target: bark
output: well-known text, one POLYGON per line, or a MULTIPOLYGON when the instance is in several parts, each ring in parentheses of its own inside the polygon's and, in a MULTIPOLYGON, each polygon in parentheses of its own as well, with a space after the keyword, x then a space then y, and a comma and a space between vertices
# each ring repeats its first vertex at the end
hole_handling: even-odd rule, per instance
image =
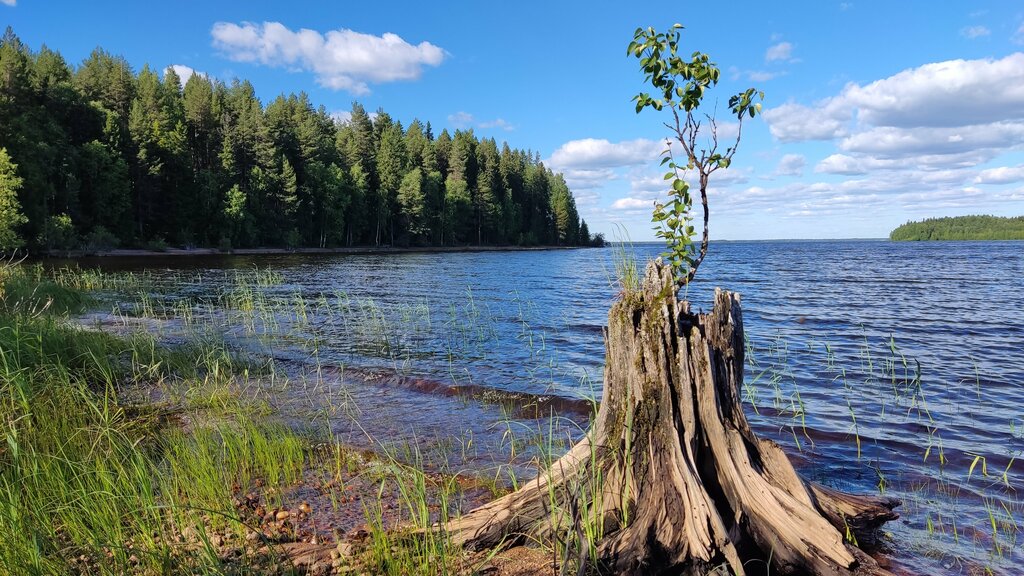
POLYGON ((488 548, 518 539, 555 537, 576 544, 579 560, 589 558, 588 549, 596 550, 598 563, 615 574, 704 574, 722 566, 737 575, 762 573, 840 575, 889 574, 851 543, 894 517, 895 501, 843 493, 802 480, 778 444, 755 437, 743 413, 739 394, 744 369, 744 344, 739 295, 717 290, 712 313, 691 314, 688 302, 678 300, 670 268, 655 261, 648 266, 640 291, 626 294, 611 308, 606 336, 606 362, 602 403, 588 436, 543 473, 517 491, 485 505, 445 526, 454 541, 471 548, 488 548))

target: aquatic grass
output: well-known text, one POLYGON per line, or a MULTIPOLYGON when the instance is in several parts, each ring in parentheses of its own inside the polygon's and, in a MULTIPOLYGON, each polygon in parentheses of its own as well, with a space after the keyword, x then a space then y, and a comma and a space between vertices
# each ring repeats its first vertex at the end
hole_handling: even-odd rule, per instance
POLYGON ((406 445, 406 458, 399 458, 398 448, 380 445, 379 452, 383 458, 375 471, 379 478, 378 500, 366 503, 365 510, 370 536, 364 567, 375 574, 402 576, 462 574, 466 566, 466 556, 464 551, 452 543, 443 528, 456 511, 462 494, 458 476, 428 475, 418 447, 406 445), (396 493, 399 508, 395 524, 390 525, 386 522, 382 503, 388 491, 396 493))
POLYGON ((626 296, 639 292, 642 278, 635 250, 627 229, 620 224, 616 224, 615 241, 611 244, 612 250, 613 271, 605 271, 609 278, 609 285, 617 286, 620 296, 626 296))
MULTIPOLYGON (((975 362, 973 378, 962 379, 962 388, 929 389, 927 376, 919 361, 903 351, 893 335, 871 339, 863 335, 860 343, 841 348, 829 343, 809 343, 797 352, 775 338, 751 338, 757 361, 749 361, 743 397, 759 427, 769 436, 778 423, 796 418, 816 440, 815 432, 842 432, 834 405, 846 411, 848 445, 831 440, 810 450, 847 450, 869 473, 863 483, 882 493, 899 497, 904 502, 901 512, 906 521, 885 534, 913 552, 909 557, 933 559, 937 566, 961 565, 969 573, 1009 574, 1021 554, 1020 530, 1024 513, 1014 472, 1020 446, 1008 445, 1005 453, 977 449, 955 428, 950 442, 950 417, 963 410, 980 411, 995 409, 977 394, 976 382, 981 380, 980 370, 975 362), (809 404, 795 378, 785 375, 793 370, 783 365, 766 372, 765 364, 797 365, 805 373, 829 375, 831 401, 824 404, 821 395, 809 404), (879 442, 887 440, 887 430, 897 430, 897 440, 911 445, 910 458, 916 445, 920 447, 916 463, 897 464, 879 442), (758 392, 767 388, 773 391, 767 395, 758 392)), ((796 449, 802 443, 786 425, 773 438, 796 449)), ((812 468, 813 474, 828 482, 832 473, 812 468)), ((1016 424, 1011 418, 1007 438, 1013 438, 1016 424)))
POLYGON ((0 312, 0 412, 3 416, 0 451, 0 572, 12 574, 222 572, 225 565, 207 532, 217 525, 240 532, 241 524, 231 505, 230 490, 258 479, 269 486, 283 486, 295 480, 304 463, 304 441, 284 427, 257 423, 240 411, 212 426, 177 429, 175 411, 148 404, 127 404, 121 393, 130 386, 173 379, 188 387, 188 377, 223 379, 240 364, 230 355, 211 345, 167 351, 141 335, 125 339, 68 325, 49 308, 43 314, 23 299, 17 309, 0 312), (191 525, 200 542, 181 537, 191 525))

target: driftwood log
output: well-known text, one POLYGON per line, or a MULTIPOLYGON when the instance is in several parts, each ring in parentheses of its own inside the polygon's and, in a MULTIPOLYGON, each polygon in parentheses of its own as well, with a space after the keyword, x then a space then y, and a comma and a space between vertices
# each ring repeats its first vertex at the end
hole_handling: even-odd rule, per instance
POLYGON ((581 546, 580 560, 594 559, 609 572, 619 574, 704 574, 719 569, 731 574, 791 574, 844 575, 889 574, 851 542, 895 518, 896 501, 842 493, 801 479, 778 444, 755 437, 744 415, 739 395, 744 370, 744 339, 738 294, 717 290, 712 313, 691 314, 688 302, 678 300, 670 268, 658 262, 651 262, 639 291, 624 294, 611 308, 607 332, 603 398, 589 434, 547 470, 515 492, 477 508, 445 526, 454 542, 478 550, 529 537, 588 538, 590 546, 581 546))

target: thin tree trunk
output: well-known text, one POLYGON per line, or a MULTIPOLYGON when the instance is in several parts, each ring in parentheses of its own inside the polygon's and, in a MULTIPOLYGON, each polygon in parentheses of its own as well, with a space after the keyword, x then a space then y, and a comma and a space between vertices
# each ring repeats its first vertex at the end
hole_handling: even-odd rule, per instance
POLYGON ((744 416, 739 395, 744 366, 744 340, 738 295, 717 290, 712 313, 691 314, 688 302, 678 300, 670 268, 656 261, 648 266, 642 287, 611 306, 606 337, 606 363, 602 404, 588 436, 537 478, 511 494, 480 507, 445 526, 455 542, 474 548, 487 548, 525 536, 555 536, 568 542, 566 534, 587 534, 580 526, 596 527, 595 549, 603 566, 617 574, 704 574, 723 565, 736 575, 755 573, 837 575, 889 574, 850 542, 855 534, 865 535, 898 515, 892 512, 896 501, 841 493, 801 479, 778 444, 755 437, 744 416))

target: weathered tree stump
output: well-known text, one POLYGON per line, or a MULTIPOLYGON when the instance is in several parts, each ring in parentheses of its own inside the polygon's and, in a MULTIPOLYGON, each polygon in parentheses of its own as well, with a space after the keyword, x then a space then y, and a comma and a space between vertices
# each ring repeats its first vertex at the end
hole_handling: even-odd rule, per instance
POLYGON ((688 302, 678 300, 670 267, 652 261, 639 291, 627 294, 611 308, 607 333, 603 399, 588 436, 538 477, 515 492, 476 509, 445 526, 454 541, 471 548, 488 548, 520 538, 572 532, 582 539, 589 533, 583 526, 599 527, 592 540, 601 564, 616 574, 704 574, 720 566, 738 575, 757 573, 838 575, 887 574, 876 562, 850 543, 852 535, 867 533, 897 516, 893 511, 896 501, 841 493, 801 479, 777 443, 755 437, 745 419, 739 395, 744 365, 744 340, 738 295, 716 290, 714 309, 709 314, 691 314, 688 302))

